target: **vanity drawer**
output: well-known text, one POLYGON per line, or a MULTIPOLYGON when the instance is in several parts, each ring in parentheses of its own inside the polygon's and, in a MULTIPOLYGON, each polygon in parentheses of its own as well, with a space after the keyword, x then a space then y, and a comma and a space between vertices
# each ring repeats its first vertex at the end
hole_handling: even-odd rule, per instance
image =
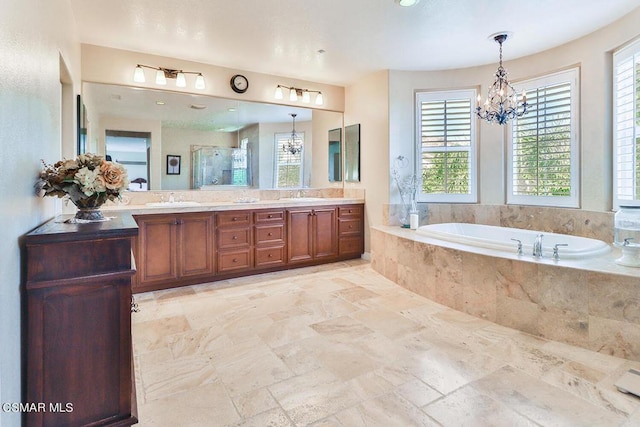
POLYGON ((239 226, 247 226, 251 224, 251 211, 235 211, 233 212, 218 213, 216 216, 217 225, 218 227, 239 226))
POLYGON ((256 225, 255 228, 255 241, 256 245, 265 244, 275 244, 280 243, 284 244, 285 238, 284 224, 279 224, 275 225, 262 226, 256 225))
POLYGON ((338 209, 338 217, 342 218, 347 217, 359 217, 359 218, 363 217, 363 206, 349 205, 351 206, 339 206, 338 209))
POLYGON ((249 248, 243 250, 227 251, 219 251, 217 260, 218 272, 223 273, 243 269, 247 269, 251 267, 251 252, 249 248))
POLYGON ((357 234, 359 235, 362 231, 362 222, 360 218, 352 219, 345 219, 339 218, 338 223, 338 228, 340 236, 344 235, 357 234))
POLYGON ((261 211, 255 212, 255 223, 272 222, 277 222, 275 221, 284 222, 285 214, 284 210, 279 210, 275 211, 261 211))
POLYGON ((246 245, 250 245, 250 228, 230 228, 228 229, 218 229, 218 248, 222 249, 246 245))
POLYGON ((277 265, 284 264, 285 260, 285 249, 284 245, 279 246, 258 248, 255 249, 255 267, 262 267, 273 266, 277 265))
POLYGON ((357 236, 353 237, 341 237, 339 240, 339 254, 340 256, 352 254, 361 254, 363 251, 363 241, 361 237, 357 236))

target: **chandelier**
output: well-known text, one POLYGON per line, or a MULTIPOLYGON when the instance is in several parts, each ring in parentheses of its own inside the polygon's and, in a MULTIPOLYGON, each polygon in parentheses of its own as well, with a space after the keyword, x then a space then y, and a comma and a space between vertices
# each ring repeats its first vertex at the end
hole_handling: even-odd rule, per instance
POLYGON ((507 38, 507 34, 502 33, 491 36, 500 46, 500 55, 499 66, 495 74, 495 80, 489 89, 487 98, 481 106, 481 95, 478 94, 476 112, 478 117, 485 120, 490 123, 497 123, 501 125, 505 124, 508 120, 523 116, 526 112, 529 105, 526 103, 526 92, 522 91, 521 101, 518 103, 516 91, 507 79, 507 73, 502 64, 503 60, 502 45, 507 38))
POLYGON ((295 119, 297 115, 296 113, 289 113, 293 121, 293 125, 290 137, 287 141, 283 146, 283 151, 292 155, 298 155, 302 150, 302 142, 296 132, 295 127, 295 119))
POLYGON ((146 81, 144 72, 144 68, 156 70, 156 74, 155 83, 159 85, 167 85, 167 79, 176 79, 176 87, 186 87, 186 74, 195 74, 196 76, 194 84, 194 88, 200 90, 205 89, 205 82, 202 73, 198 72, 178 70, 160 67, 156 67, 139 64, 138 63, 134 71, 134 82, 143 83, 146 81))

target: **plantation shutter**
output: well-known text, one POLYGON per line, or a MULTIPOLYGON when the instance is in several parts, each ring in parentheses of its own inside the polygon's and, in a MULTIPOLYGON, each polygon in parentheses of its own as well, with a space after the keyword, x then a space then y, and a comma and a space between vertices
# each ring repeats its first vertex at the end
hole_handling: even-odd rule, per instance
POLYGON ((613 120, 614 128, 614 206, 627 205, 640 205, 640 131, 639 127, 640 109, 640 42, 636 42, 623 50, 614 54, 614 116, 613 120))
POLYGON ((475 183, 472 177, 473 170, 475 122, 472 118, 471 106, 475 93, 470 91, 456 91, 454 92, 426 92, 417 94, 418 145, 419 163, 421 179, 421 193, 426 201, 456 201, 475 202, 475 183))
POLYGON ((578 207, 578 153, 576 132, 577 126, 577 69, 530 81, 524 87, 527 94, 528 111, 521 117, 514 120, 511 127, 508 202, 526 204, 573 207, 578 207))

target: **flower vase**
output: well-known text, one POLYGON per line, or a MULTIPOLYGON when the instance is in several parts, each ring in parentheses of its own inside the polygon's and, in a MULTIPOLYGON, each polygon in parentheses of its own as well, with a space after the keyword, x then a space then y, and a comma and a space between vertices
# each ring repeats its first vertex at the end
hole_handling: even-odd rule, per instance
POLYGON ((94 222, 106 220, 105 219, 102 212, 99 207, 79 207, 75 215, 74 219, 79 220, 83 222, 94 222))
POLYGON ((104 221, 105 219, 100 208, 105 202, 104 198, 96 195, 88 197, 77 199, 78 200, 70 199, 78 209, 72 222, 76 222, 80 223, 87 222, 95 222, 104 221))

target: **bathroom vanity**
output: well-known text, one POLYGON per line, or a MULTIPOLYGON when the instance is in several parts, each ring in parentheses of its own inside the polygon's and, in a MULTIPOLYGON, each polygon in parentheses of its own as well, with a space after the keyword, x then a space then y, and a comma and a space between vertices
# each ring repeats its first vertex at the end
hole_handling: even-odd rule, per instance
POLYGON ((138 268, 133 287, 133 293, 150 291, 219 280, 248 275, 350 259, 360 257, 364 249, 364 205, 349 199, 332 199, 325 201, 320 199, 306 203, 302 201, 275 201, 258 204, 235 204, 231 203, 183 208, 147 209, 131 209, 140 230, 135 246, 135 251, 138 268))
POLYGON ((136 423, 135 390, 132 371, 131 317, 131 286, 135 268, 132 252, 132 243, 139 230, 130 214, 117 214, 109 221, 85 224, 67 224, 62 221, 72 216, 61 216, 46 223, 26 235, 24 239, 26 274, 25 292, 26 324, 26 402, 34 407, 25 414, 25 426, 99 425, 104 426, 124 426, 136 423))

